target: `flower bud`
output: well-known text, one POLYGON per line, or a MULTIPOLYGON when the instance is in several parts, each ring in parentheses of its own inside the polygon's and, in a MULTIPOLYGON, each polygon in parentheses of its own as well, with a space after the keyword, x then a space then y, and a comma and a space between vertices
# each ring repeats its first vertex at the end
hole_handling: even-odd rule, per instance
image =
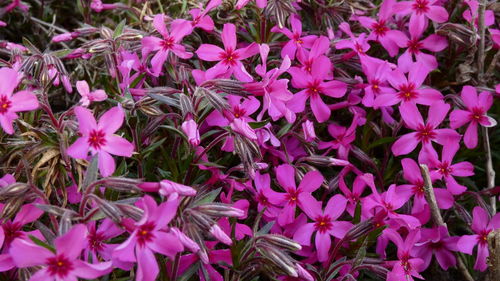
POLYGON ((259 236, 258 239, 261 239, 265 241, 270 244, 274 245, 281 248, 285 248, 291 251, 297 251, 302 249, 301 245, 293 240, 281 235, 271 234, 264 234, 266 235, 259 236))
POLYGON ((210 228, 209 232, 218 240, 223 243, 227 245, 232 245, 232 241, 230 237, 216 224, 215 224, 210 228))
POLYGON ((226 204, 218 203, 209 203, 211 204, 207 204, 201 205, 196 207, 196 210, 210 216, 219 217, 241 217, 245 215, 244 211, 226 204))
POLYGON ((185 121, 184 121, 181 127, 184 133, 187 135, 189 143, 194 147, 197 147, 200 143, 200 135, 198 129, 197 124, 194 120, 190 119, 185 121))
POLYGON ((304 136, 304 139, 308 142, 315 140, 316 136, 313 122, 306 120, 306 121, 302 123, 302 127, 304 136))

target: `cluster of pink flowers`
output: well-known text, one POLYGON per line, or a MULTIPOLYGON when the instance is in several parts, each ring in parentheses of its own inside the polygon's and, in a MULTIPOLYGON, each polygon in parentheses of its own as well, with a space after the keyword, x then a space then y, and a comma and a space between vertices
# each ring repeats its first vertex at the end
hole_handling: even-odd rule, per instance
MULTIPOLYGON (((468 275, 487 270, 488 234, 500 228, 500 215, 495 212, 498 188, 477 186, 471 176, 488 174, 492 168, 474 158, 483 153, 479 140, 497 123, 491 110, 500 90, 493 75, 443 85, 451 59, 444 58, 465 51, 440 27, 467 21, 472 32, 485 28, 488 58, 495 67, 500 41, 494 12, 487 9, 478 21, 478 0, 460 2, 464 14, 452 16, 445 1, 414 0, 410 1, 384 0, 377 9, 354 9, 327 28, 311 28, 319 22, 308 15, 307 1, 238 0, 231 12, 238 16, 221 21, 215 14, 226 8, 222 0, 200 1, 198 6, 181 12, 178 18, 150 7, 142 1, 105 2, 81 1, 93 18, 93 24, 52 37, 52 46, 73 46, 65 52, 40 51, 31 45, 11 50, 9 59, 0 59, 0 141, 5 144, 0 191, 2 218, 0 230, 0 271, 14 279, 28 276, 30 280, 64 280, 95 279, 106 275, 109 280, 178 280, 251 280, 263 276, 285 280, 373 280, 374 276, 390 281, 423 279, 434 259, 444 272, 463 263, 464 254, 474 256, 474 264, 464 265, 468 275), (124 10, 133 13, 112 30, 95 20, 124 10), (131 22, 136 8, 142 24, 131 22), (65 105, 55 107, 56 97, 63 97, 65 105), (20 151, 25 143, 35 152, 20 151), (62 80, 65 91, 57 87, 62 80)), ((21 1, 13 1, 3 10, 10 13, 29 11, 21 1)))

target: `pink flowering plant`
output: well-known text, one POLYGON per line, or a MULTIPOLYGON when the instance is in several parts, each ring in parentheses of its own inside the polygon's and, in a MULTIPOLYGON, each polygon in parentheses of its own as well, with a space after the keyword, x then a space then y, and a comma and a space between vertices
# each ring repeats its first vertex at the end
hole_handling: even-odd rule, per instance
POLYGON ((500 34, 498 4, 488 0, 377 0, 373 1, 289 0, 120 0, 34 1, 0 0, 0 280, 110 280, 321 281, 372 280, 404 281, 419 280, 500 280, 500 216, 498 212, 500 189, 494 173, 500 169, 500 132, 497 127, 500 110, 500 34))

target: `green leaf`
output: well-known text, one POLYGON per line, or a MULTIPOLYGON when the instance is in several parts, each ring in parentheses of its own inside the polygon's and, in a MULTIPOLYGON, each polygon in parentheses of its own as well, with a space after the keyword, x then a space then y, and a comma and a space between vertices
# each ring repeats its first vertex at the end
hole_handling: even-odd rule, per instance
POLYGON ((23 37, 22 40, 24 46, 33 54, 41 54, 40 50, 30 41, 27 38, 23 37))
POLYGON ((272 221, 268 223, 261 228, 255 235, 255 236, 259 236, 263 235, 268 234, 271 229, 273 226, 275 222, 276 221, 272 221))
POLYGON ((383 144, 390 143, 394 142, 395 138, 393 137, 384 137, 386 138, 382 138, 375 141, 368 146, 368 150, 372 149, 383 144))
POLYGON ((290 130, 293 125, 292 123, 287 123, 287 124, 283 126, 277 134, 276 136, 278 139, 282 137, 284 135, 290 130))
POLYGON ((125 27, 126 19, 123 19, 117 26, 115 29, 113 36, 114 40, 115 39, 122 34, 124 27, 125 27))
POLYGON ((359 201, 358 201, 356 205, 355 212, 353 220, 353 224, 358 224, 360 222, 361 218, 361 205, 359 201))
POLYGON ((149 93, 148 96, 162 103, 179 108, 180 108, 180 106, 177 100, 173 98, 161 95, 149 93))
POLYGON ((250 122, 248 123, 252 129, 258 129, 263 127, 267 124, 268 124, 270 120, 268 119, 266 119, 266 120, 258 122, 250 122))
POLYGON ((98 158, 96 153, 92 158, 87 169, 84 180, 83 181, 82 190, 86 190, 89 185, 97 180, 98 174, 98 158))
POLYGON ((206 194, 200 198, 200 199, 193 203, 193 207, 196 206, 198 206, 206 203, 210 203, 214 201, 220 193, 222 189, 223 188, 218 188, 206 194))
MULTIPOLYGON (((36 237, 32 235, 28 235, 29 238, 37 245, 43 247, 47 249, 53 253, 57 253, 56 252, 55 248, 41 240, 36 237)), ((29 254, 28 252, 27 254, 29 254)))

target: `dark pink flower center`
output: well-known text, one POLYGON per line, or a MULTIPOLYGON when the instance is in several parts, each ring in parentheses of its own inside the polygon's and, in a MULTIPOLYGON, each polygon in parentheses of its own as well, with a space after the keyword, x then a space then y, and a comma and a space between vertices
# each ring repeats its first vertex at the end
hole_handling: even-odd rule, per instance
POLYGON ((269 206, 270 204, 267 197, 266 197, 262 191, 260 191, 257 196, 257 200, 261 205, 265 206, 269 206))
POLYGON ((239 56, 238 54, 231 49, 228 49, 220 55, 221 59, 224 63, 228 65, 235 66, 238 60, 239 56))
POLYGON ((415 184, 412 189, 413 193, 419 195, 424 195, 424 183, 421 181, 417 181, 419 182, 415 182, 415 184))
POLYGON ((429 10, 429 2, 426 0, 417 0, 413 3, 412 7, 414 11, 416 11, 417 14, 424 14, 428 12, 429 10))
POLYGON ((360 54, 364 54, 364 51, 362 47, 359 43, 355 43, 354 46, 355 50, 360 54))
POLYGON ((95 149, 98 149, 106 144, 106 141, 105 134, 103 131, 99 130, 92 130, 89 135, 88 141, 89 145, 95 149))
POLYGON ((429 125, 425 125, 425 126, 421 124, 417 129, 417 139, 422 142, 427 142, 435 138, 436 134, 434 131, 434 129, 429 125))
POLYGON ((104 235, 102 233, 98 233, 94 231, 89 233, 88 238, 89 248, 93 251, 95 252, 102 251, 104 247, 103 242, 105 239, 104 235))
POLYGON ((452 168, 447 161, 443 161, 445 162, 440 163, 437 168, 439 173, 446 177, 447 176, 451 174, 453 170, 452 168))
POLYGON ((325 216, 321 216, 317 218, 315 223, 314 226, 317 231, 321 232, 325 232, 331 229, 332 229, 332 219, 327 215, 325 216))
POLYGON ((380 84, 379 80, 375 79, 371 81, 371 85, 372 89, 373 92, 378 93, 380 92, 380 87, 379 83, 380 84))
POLYGON ((297 190, 292 189, 294 188, 289 188, 287 192, 288 192, 286 196, 286 200, 287 200, 289 204, 296 204, 298 199, 299 191, 297 190))
POLYGON ((74 269, 73 263, 67 258, 62 254, 61 254, 54 257, 48 258, 46 262, 48 267, 47 268, 48 273, 52 276, 57 276, 60 278, 65 278, 68 274, 68 273, 74 269))
POLYGON ((399 98, 405 101, 409 101, 415 99, 418 95, 418 94, 415 90, 415 86, 413 83, 409 83, 401 86, 400 87, 400 91, 398 94, 399 98))
POLYGON ((174 39, 172 37, 169 37, 165 38, 162 42, 161 40, 160 44, 164 50, 172 49, 174 45, 174 39))
POLYGON ((321 92, 320 86, 320 82, 316 80, 312 83, 308 84, 308 87, 307 85, 309 95, 313 96, 314 95, 319 95, 321 92))
POLYGON ((478 241, 478 243, 483 244, 487 244, 487 237, 490 232, 490 230, 485 230, 487 229, 483 230, 479 233, 478 239, 477 237, 478 241))
POLYGON ((392 212, 394 208, 392 204, 388 202, 384 202, 383 205, 389 212, 392 212))
POLYGON ((379 36, 385 36, 386 32, 390 29, 388 29, 384 20, 381 20, 377 22, 372 24, 372 28, 375 34, 379 36))
POLYGON ((236 106, 233 110, 233 114, 235 118, 239 118, 245 116, 246 112, 247 111, 243 108, 239 106, 236 106))
POLYGON ((429 245, 430 248, 434 250, 439 250, 443 249, 445 245, 444 244, 442 241, 439 241, 435 242, 431 242, 429 245))
POLYGON ((418 39, 412 39, 407 42, 407 47, 410 53, 412 54, 416 54, 420 53, 420 49, 424 46, 423 45, 418 39))
POLYGON ((149 222, 142 225, 140 226, 137 232, 138 243, 142 246, 148 242, 152 241, 152 240, 155 236, 154 237, 153 231, 155 227, 155 225, 153 222, 149 222))
POLYGON ((401 265, 403 268, 406 274, 409 275, 412 270, 412 267, 410 262, 409 261, 410 258, 408 253, 405 253, 400 260, 401 260, 401 265))
POLYGON ((299 44, 303 44, 303 40, 300 38, 300 34, 296 33, 293 36, 293 40, 296 44, 301 45, 299 44))
POLYGON ((7 97, 8 96, 1 95, 0 98, 0 114, 5 114, 11 106, 12 103, 11 102, 7 97))
POLYGON ((470 117, 472 121, 479 122, 483 116, 484 114, 484 112, 483 108, 475 107, 471 109, 471 115, 470 117))
POLYGON ((22 232, 20 231, 22 226, 20 223, 16 222, 14 223, 10 221, 6 221, 2 226, 4 232, 5 238, 5 244, 8 245, 16 238, 18 238, 22 236, 22 232))

